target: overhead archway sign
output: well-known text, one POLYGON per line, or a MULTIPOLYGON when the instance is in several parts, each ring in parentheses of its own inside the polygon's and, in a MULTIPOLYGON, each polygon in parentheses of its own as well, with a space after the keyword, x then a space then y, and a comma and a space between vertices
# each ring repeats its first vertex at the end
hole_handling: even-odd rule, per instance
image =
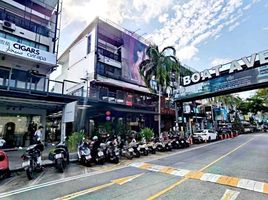
POLYGON ((266 50, 261 52, 252 54, 251 56, 245 57, 242 58, 223 65, 219 65, 203 71, 194 73, 190 76, 185 76, 180 78, 181 82, 180 86, 175 93, 175 100, 190 100, 229 93, 246 90, 253 89, 260 87, 268 86, 268 50, 266 50))

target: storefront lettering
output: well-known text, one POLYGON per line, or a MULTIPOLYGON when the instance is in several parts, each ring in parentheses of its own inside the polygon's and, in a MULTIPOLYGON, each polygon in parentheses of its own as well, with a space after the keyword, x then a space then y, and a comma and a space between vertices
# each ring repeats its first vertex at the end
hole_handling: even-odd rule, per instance
POLYGON ((17 43, 14 43, 13 46, 16 50, 17 49, 28 52, 33 53, 37 55, 39 55, 39 50, 34 48, 28 47, 25 46, 17 43))
POLYGON ((5 52, 10 54, 17 55, 22 57, 29 58, 34 60, 43 62, 55 65, 56 63, 56 55, 52 53, 44 51, 18 43, 8 40, 4 39, 0 39, 0 52, 5 52))
POLYGON ((197 83, 201 81, 203 81, 207 79, 211 79, 214 75, 214 77, 220 76, 222 72, 228 71, 229 74, 236 72, 242 71, 248 69, 253 68, 257 61, 258 61, 260 65, 263 65, 268 63, 268 50, 260 52, 257 54, 252 54, 249 58, 245 57, 244 57, 240 60, 235 60, 230 63, 230 65, 229 69, 224 69, 225 65, 219 65, 212 68, 208 70, 205 70, 201 72, 197 72, 190 76, 184 76, 183 79, 183 86, 186 86, 191 84, 192 83, 197 83), (258 55, 259 60, 256 60, 256 59, 258 55))

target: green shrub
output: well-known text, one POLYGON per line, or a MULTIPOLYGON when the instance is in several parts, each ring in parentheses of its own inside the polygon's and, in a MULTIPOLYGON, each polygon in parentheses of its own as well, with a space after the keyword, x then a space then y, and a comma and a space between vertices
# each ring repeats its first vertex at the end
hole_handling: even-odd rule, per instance
POLYGON ((70 137, 69 137, 67 142, 68 148, 70 152, 74 152, 76 151, 79 144, 80 142, 81 144, 81 142, 85 136, 83 132, 75 132, 73 133, 72 133, 70 137))
POLYGON ((147 142, 151 140, 151 139, 154 135, 154 133, 152 129, 148 128, 143 128, 145 129, 141 129, 140 135, 142 135, 140 136, 145 138, 147 142))

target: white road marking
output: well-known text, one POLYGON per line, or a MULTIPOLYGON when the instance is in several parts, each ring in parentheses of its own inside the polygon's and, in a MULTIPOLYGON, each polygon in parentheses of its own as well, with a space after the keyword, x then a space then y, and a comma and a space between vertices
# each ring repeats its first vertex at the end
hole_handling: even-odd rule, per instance
POLYGON ((258 192, 262 192, 263 191, 264 183, 256 181, 256 185, 255 183, 253 190, 258 192))
POLYGON ((240 193, 240 192, 227 189, 221 199, 222 200, 235 200, 238 196, 240 193))
POLYGON ((180 169, 177 170, 170 173, 177 176, 184 176, 190 172, 190 170, 180 169))

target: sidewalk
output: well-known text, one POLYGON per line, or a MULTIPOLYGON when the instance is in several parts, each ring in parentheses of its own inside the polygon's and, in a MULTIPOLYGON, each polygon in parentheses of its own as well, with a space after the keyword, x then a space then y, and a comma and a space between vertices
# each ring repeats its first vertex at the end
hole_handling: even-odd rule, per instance
MULTIPOLYGON (((7 154, 9 158, 9 167, 11 171, 18 171, 23 169, 21 165, 22 164, 22 160, 21 157, 26 150, 27 146, 26 148, 20 149, 14 149, 11 151, 6 151, 7 154)), ((43 152, 42 153, 42 165, 46 166, 54 164, 53 163, 53 162, 49 160, 48 159, 48 155, 50 151, 50 150, 54 148, 53 146, 47 146, 43 152)), ((77 153, 75 152, 71 153, 70 154, 70 161, 73 162, 77 161, 77 153)))

